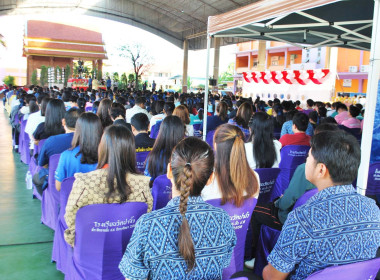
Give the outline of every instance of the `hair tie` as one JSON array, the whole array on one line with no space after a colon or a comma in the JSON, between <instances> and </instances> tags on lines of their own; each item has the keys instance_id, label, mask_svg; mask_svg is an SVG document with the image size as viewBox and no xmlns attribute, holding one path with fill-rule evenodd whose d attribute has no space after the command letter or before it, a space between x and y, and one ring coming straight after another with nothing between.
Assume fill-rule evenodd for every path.
<instances>
[{"instance_id":1,"label":"hair tie","mask_svg":"<svg viewBox=\"0 0 380 280\"><path fill-rule=\"evenodd\" d=\"M186 166L190 166L191 168L191 164L192 163L188 162L184 165Z\"/></svg>"},{"instance_id":2,"label":"hair tie","mask_svg":"<svg viewBox=\"0 0 380 280\"><path fill-rule=\"evenodd\" d=\"M239 138L239 135L237 133L234 137L234 139Z\"/></svg>"}]
</instances>

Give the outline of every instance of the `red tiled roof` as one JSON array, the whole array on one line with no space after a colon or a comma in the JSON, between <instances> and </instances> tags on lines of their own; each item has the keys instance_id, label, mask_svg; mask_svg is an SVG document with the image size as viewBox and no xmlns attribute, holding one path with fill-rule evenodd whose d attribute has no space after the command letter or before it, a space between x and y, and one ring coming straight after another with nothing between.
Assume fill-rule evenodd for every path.
<instances>
[{"instance_id":1,"label":"red tiled roof","mask_svg":"<svg viewBox=\"0 0 380 280\"><path fill-rule=\"evenodd\" d=\"M107 59L101 33L67 25L41 21L31 20L27 22L24 40L24 55L34 55L57 56L61 56L79 58L88 58Z\"/></svg>"}]
</instances>

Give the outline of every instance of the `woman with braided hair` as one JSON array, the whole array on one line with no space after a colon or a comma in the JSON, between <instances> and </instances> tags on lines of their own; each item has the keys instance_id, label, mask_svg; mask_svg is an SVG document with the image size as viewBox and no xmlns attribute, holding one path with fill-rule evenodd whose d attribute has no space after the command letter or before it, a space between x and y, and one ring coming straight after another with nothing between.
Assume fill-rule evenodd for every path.
<instances>
[{"instance_id":1,"label":"woman with braided hair","mask_svg":"<svg viewBox=\"0 0 380 280\"><path fill-rule=\"evenodd\" d=\"M204 200L221 199L223 204L229 202L239 207L243 205L245 199L253 197L258 197L260 183L258 174L250 168L246 158L244 143L245 136L239 127L229 124L224 124L219 126L214 135L215 160L215 179L202 190L202 197Z\"/></svg>"},{"instance_id":2,"label":"woman with braided hair","mask_svg":"<svg viewBox=\"0 0 380 280\"><path fill-rule=\"evenodd\" d=\"M204 202L200 195L205 185L213 180L214 155L212 150L206 142L194 137L190 137L180 141L173 151L167 169L167 177L172 181L172 200L162 209L141 216L136 225L134 231L123 258L119 266L120 271L128 279L221 279L223 270L230 262L232 252L236 243L236 236L228 215L225 211Z\"/></svg>"}]
</instances>

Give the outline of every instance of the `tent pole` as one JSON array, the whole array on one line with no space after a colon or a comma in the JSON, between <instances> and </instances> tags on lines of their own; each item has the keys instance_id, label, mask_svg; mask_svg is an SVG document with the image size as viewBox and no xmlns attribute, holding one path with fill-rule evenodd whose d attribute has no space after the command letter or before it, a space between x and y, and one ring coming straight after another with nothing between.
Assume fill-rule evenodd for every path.
<instances>
[{"instance_id":1,"label":"tent pole","mask_svg":"<svg viewBox=\"0 0 380 280\"><path fill-rule=\"evenodd\" d=\"M372 33L372 39L370 57L370 66L368 76L368 81L366 101L364 123L361 146L361 163L359 169L357 184L358 185L357 192L365 196L365 194L367 187L368 176L372 145L374 123L375 121L375 116L378 93L378 89L380 73L380 17L380 7L379 0L374 0L374 13Z\"/></svg>"},{"instance_id":2,"label":"tent pole","mask_svg":"<svg viewBox=\"0 0 380 280\"><path fill-rule=\"evenodd\" d=\"M208 99L209 81L208 82L209 74L209 68L210 56L210 52L211 38L209 34L207 34L207 51L206 70L206 81L205 86L204 105L203 124L203 140L206 141L207 129L207 121L208 103Z\"/></svg>"}]
</instances>

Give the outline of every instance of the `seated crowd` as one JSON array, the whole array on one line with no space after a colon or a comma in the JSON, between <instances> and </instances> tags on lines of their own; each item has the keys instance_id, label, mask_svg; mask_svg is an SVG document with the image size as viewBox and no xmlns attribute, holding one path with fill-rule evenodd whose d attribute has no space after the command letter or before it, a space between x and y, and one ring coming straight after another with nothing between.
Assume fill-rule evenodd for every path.
<instances>
[{"instance_id":1,"label":"seated crowd","mask_svg":"<svg viewBox=\"0 0 380 280\"><path fill-rule=\"evenodd\" d=\"M360 140L364 111L360 104L348 106L341 103L326 104L308 99L304 110L299 101L262 100L232 96L209 95L209 102L205 113L202 93L183 94L162 92L113 90L87 92L70 88L58 89L31 86L28 92L13 87L6 95L14 138L14 148L18 150L20 132L29 135L30 154L38 167L33 176L33 185L41 196L48 187L49 158L53 155L61 154L55 173L55 190L62 193L62 181L71 177L75 178L67 203L64 219L67 225L63 237L69 246L76 250L76 218L80 209L95 204L142 202L147 205L147 213L138 218L118 268L125 279L231 279L244 276L250 279L305 279L315 272L332 266L356 263L379 257L380 237L380 211L377 203L372 199L358 194L352 184L356 179L360 162ZM268 263L259 275L247 270L226 276L225 269L245 259L235 260L234 248L241 241L233 220L233 215L223 205L233 205L229 208L242 209L252 199L257 202L250 212L251 237L245 251L246 267L253 269L262 225L281 231L277 242L267 258ZM291 177L280 197L267 201L259 200L262 195L260 170L267 169L274 170L280 167L282 149L288 146L306 146L309 151L306 163L295 166ZM164 208L155 208L154 182L163 175L171 185L171 196ZM308 190L319 190L302 206L294 208L295 204ZM207 118L206 133L214 136L209 144L201 139L204 118ZM141 170L136 156L146 153ZM206 201L219 199L221 207L213 206ZM21 131L21 121L26 121L25 130ZM40 145L38 153L32 151Z\"/></svg>"}]
</instances>

